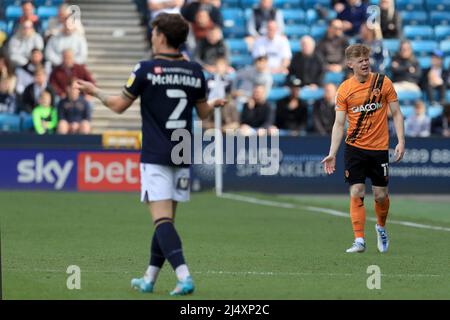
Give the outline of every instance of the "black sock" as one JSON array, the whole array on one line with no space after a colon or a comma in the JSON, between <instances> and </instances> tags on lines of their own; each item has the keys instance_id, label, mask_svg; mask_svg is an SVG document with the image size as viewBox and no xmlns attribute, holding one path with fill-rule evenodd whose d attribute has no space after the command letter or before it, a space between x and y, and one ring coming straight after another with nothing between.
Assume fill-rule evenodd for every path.
<instances>
[{"instance_id":1,"label":"black sock","mask_svg":"<svg viewBox=\"0 0 450 320\"><path fill-rule=\"evenodd\" d=\"M180 238L172 222L170 221L164 221L156 227L155 234L157 238L160 247L163 253L165 258L169 261L172 266L174 270L179 266L185 264L184 257L182 251L182 246Z\"/></svg>"},{"instance_id":2,"label":"black sock","mask_svg":"<svg viewBox=\"0 0 450 320\"><path fill-rule=\"evenodd\" d=\"M151 246L151 252L149 265L151 265L157 267L162 268L163 265L165 261L165 258L163 253L161 249L155 232L153 235Z\"/></svg>"}]
</instances>

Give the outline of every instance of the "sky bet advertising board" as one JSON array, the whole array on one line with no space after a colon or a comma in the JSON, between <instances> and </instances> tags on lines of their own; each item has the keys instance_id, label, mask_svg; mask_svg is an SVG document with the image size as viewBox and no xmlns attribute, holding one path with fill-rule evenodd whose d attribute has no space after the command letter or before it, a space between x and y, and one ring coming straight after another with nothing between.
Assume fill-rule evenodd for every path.
<instances>
[{"instance_id":1,"label":"sky bet advertising board","mask_svg":"<svg viewBox=\"0 0 450 320\"><path fill-rule=\"evenodd\" d=\"M115 151L90 152L63 150L26 150L2 149L0 153L0 189L29 189L61 191L140 191L139 152ZM240 146L238 142L231 143L229 148L224 140L223 186L225 191L256 191L276 193L347 193L347 187L344 181L343 154L343 145L337 157L337 171L329 177L324 173L321 162L329 148L329 138L313 137L306 138L280 137L279 142L276 167L263 159L268 157L267 150L271 145L269 139L266 147L253 150L248 142ZM398 163L393 162L393 145L390 150L391 160L389 167L389 185L393 193L450 193L450 140L435 138L419 139L407 139L407 146L404 159ZM207 190L214 186L214 161L206 158L211 146L204 144L199 162L193 162L191 179L193 191ZM269 166L276 169L265 175L263 169ZM195 153L193 157L200 158Z\"/></svg>"}]
</instances>

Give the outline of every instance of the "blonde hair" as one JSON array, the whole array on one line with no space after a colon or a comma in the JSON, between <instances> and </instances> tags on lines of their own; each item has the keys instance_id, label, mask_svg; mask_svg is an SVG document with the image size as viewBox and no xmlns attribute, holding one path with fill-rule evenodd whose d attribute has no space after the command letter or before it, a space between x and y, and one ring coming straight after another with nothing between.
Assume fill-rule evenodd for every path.
<instances>
[{"instance_id":1,"label":"blonde hair","mask_svg":"<svg viewBox=\"0 0 450 320\"><path fill-rule=\"evenodd\" d=\"M370 56L371 49L366 45L362 44L353 44L346 48L345 53L346 60L350 60L351 58L355 58L366 57Z\"/></svg>"}]
</instances>

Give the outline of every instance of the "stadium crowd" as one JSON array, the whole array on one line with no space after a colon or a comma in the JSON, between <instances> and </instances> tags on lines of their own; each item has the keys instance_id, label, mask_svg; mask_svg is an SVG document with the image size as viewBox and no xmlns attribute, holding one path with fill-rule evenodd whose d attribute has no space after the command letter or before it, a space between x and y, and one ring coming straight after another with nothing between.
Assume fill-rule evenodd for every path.
<instances>
[{"instance_id":1,"label":"stadium crowd","mask_svg":"<svg viewBox=\"0 0 450 320\"><path fill-rule=\"evenodd\" d=\"M371 49L372 71L385 73L393 80L406 120L407 136L450 135L449 125L450 115L450 1L431 0L246 0L134 0L150 40L152 20L161 12L180 13L190 22L191 30L184 52L187 57L201 63L205 70L211 97L224 96L230 101L222 111L223 128L238 130L245 134L273 132L276 128L284 135L330 134L334 120L334 97L338 85L352 74L345 64L344 49L353 42L366 43ZM62 3L56 16L37 15L33 1L22 1L22 15L14 20L14 24L5 23L0 40L2 44L0 60L0 116L7 113L19 114L24 128L34 128L39 133L90 133L90 98L77 94L72 85L74 78L95 81L85 65L87 54L87 44L81 22L68 19L67 4ZM379 19L371 19L371 4L379 5ZM212 128L213 118L203 123L204 128ZM46 0L54 5L62 0Z\"/></svg>"}]
</instances>

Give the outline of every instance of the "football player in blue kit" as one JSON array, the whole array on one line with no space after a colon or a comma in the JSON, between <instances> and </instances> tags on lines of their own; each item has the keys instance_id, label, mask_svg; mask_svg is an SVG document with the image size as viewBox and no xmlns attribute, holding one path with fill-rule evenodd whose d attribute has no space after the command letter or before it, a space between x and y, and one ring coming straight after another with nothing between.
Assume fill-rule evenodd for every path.
<instances>
[{"instance_id":1,"label":"football player in blue kit","mask_svg":"<svg viewBox=\"0 0 450 320\"><path fill-rule=\"evenodd\" d=\"M149 265L143 277L132 279L131 283L132 287L142 292L152 292L159 272L167 259L175 271L178 283L170 295L185 295L194 292L194 284L183 254L181 240L174 226L174 220L177 203L189 200L189 163L179 164L171 158L172 149L179 142L171 140L172 133L178 129L192 131L192 113L195 106L200 119L206 118L215 107L223 106L226 100L218 99L208 104L206 96L206 84L202 68L198 63L187 61L180 51L180 47L186 40L189 30L188 23L178 14L161 13L153 21L152 41L153 55L152 60L140 62L136 65L120 95L108 95L91 83L83 81L77 81L80 90L101 100L104 105L116 113L123 113L139 96L141 101L142 130L141 173L141 201L147 204L151 213L155 229L151 244L151 252Z\"/></svg>"}]
</instances>

